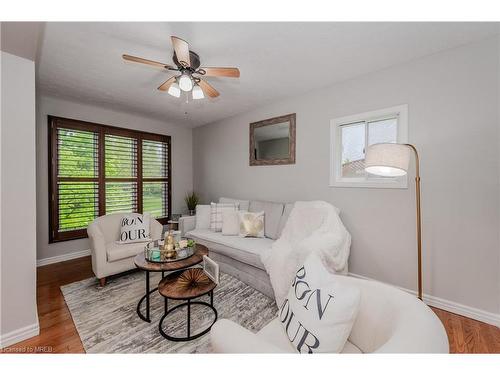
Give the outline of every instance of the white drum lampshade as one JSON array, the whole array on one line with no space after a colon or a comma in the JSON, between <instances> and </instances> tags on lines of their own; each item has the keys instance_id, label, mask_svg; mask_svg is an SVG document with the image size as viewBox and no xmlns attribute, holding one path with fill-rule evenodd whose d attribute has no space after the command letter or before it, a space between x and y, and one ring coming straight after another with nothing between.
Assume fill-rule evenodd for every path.
<instances>
[{"instance_id":1,"label":"white drum lampshade","mask_svg":"<svg viewBox=\"0 0 500 375\"><path fill-rule=\"evenodd\" d=\"M365 170L369 173L381 176L392 177L397 177L406 175L408 170L410 158L410 153L411 151L409 147L403 144L391 143L377 143L379 144L374 144L368 147L365 159Z\"/></svg>"}]
</instances>

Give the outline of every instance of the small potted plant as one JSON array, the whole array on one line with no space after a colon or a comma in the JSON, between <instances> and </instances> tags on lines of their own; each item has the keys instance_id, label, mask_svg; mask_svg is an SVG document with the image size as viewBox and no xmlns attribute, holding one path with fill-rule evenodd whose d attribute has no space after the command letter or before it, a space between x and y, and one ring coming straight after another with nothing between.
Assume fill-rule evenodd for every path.
<instances>
[{"instance_id":1,"label":"small potted plant","mask_svg":"<svg viewBox=\"0 0 500 375\"><path fill-rule=\"evenodd\" d=\"M189 211L189 215L193 216L194 214L195 216L195 211L196 207L199 202L199 197L195 194L197 193L193 192L187 195L186 195L185 199L184 199Z\"/></svg>"}]
</instances>

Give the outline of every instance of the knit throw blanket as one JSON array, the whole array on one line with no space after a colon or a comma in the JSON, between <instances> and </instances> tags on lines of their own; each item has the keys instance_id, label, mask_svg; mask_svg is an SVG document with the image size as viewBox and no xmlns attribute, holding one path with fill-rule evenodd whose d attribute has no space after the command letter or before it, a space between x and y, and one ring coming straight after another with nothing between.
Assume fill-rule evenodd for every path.
<instances>
[{"instance_id":1,"label":"knit throw blanket","mask_svg":"<svg viewBox=\"0 0 500 375\"><path fill-rule=\"evenodd\" d=\"M298 201L294 205L280 238L276 240L269 251L261 254L261 259L270 278L278 307L282 304L285 299L295 274L310 254L314 253L318 255L327 269L332 273L345 273L351 245L351 236L344 226L339 216L339 209L324 201Z\"/></svg>"}]
</instances>

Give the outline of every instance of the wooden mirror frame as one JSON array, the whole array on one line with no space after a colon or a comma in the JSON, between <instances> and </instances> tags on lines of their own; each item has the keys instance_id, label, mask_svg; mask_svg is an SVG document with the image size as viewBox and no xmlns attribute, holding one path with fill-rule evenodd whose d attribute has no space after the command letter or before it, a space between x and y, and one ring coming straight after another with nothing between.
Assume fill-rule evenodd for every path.
<instances>
[{"instance_id":1,"label":"wooden mirror frame","mask_svg":"<svg viewBox=\"0 0 500 375\"><path fill-rule=\"evenodd\" d=\"M275 165L280 165L295 164L296 134L296 114L294 113L272 118L256 122L250 123L249 130L249 162L250 166ZM254 154L255 144L254 134L256 129L262 127L281 123L288 122L289 124L289 154L288 158L276 159L256 159Z\"/></svg>"}]
</instances>

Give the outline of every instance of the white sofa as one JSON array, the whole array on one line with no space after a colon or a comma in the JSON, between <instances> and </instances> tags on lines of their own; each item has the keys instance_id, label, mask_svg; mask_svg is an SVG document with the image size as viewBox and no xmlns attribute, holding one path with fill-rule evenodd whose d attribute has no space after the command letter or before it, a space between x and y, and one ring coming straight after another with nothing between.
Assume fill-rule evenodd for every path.
<instances>
[{"instance_id":1,"label":"white sofa","mask_svg":"<svg viewBox=\"0 0 500 375\"><path fill-rule=\"evenodd\" d=\"M342 353L449 353L449 345L446 332L441 322L431 309L416 297L396 288L379 282L344 276L332 275L331 278L341 278L361 289L361 300L359 312L349 338ZM280 321L277 317L255 334L233 322L226 319L218 320L211 329L211 341L212 349L218 353L297 353L288 339Z\"/></svg>"},{"instance_id":2,"label":"white sofa","mask_svg":"<svg viewBox=\"0 0 500 375\"><path fill-rule=\"evenodd\" d=\"M254 212L265 211L264 223L265 229L265 238L242 238L238 236L226 236L219 232L214 232L207 228L196 228L196 216L181 217L179 221L179 228L182 235L193 239L197 242L206 246L209 250L210 257L219 264L221 271L232 275L268 296L274 299L274 294L269 277L260 258L261 253L269 250L273 243L280 235L285 225L289 215L293 207L293 203L286 203L262 201L249 201L226 198L219 198L219 203L230 203L239 202L240 210ZM347 266L340 273L347 274Z\"/></svg>"},{"instance_id":3,"label":"white sofa","mask_svg":"<svg viewBox=\"0 0 500 375\"><path fill-rule=\"evenodd\" d=\"M100 282L101 286L105 286L106 277L126 271L135 268L134 257L144 250L145 243L117 244L116 242L119 238L121 217L123 217L123 213L116 213L99 217L89 224L87 231L90 243L92 263L92 270ZM150 235L153 240L160 239L162 234L163 226L156 220L151 217L150 226Z\"/></svg>"}]
</instances>

